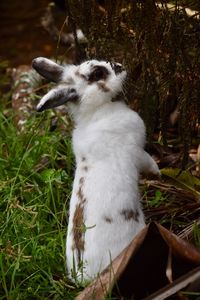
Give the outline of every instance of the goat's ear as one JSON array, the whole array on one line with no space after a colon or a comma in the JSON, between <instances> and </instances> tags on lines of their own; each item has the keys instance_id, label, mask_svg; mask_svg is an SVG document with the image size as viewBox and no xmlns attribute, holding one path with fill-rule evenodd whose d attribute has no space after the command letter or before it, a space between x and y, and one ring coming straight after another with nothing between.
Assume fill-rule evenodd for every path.
<instances>
[{"instance_id":1,"label":"goat's ear","mask_svg":"<svg viewBox=\"0 0 200 300\"><path fill-rule=\"evenodd\" d=\"M69 101L73 101L74 102L78 100L79 98L79 97L75 89L71 88L59 87L49 91L40 101L36 108L37 112L41 112L47 109L57 107L64 104Z\"/></svg>"},{"instance_id":2,"label":"goat's ear","mask_svg":"<svg viewBox=\"0 0 200 300\"><path fill-rule=\"evenodd\" d=\"M32 63L32 67L41 75L45 78L51 81L58 83L62 78L63 73L64 71L64 67L59 65L56 63L46 58L40 57L33 59Z\"/></svg>"}]
</instances>

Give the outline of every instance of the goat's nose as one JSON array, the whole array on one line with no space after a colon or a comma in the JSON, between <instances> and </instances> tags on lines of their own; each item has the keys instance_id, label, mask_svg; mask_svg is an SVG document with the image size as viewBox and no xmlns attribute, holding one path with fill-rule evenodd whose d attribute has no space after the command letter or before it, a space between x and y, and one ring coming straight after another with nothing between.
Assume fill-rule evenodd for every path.
<instances>
[{"instance_id":1,"label":"goat's nose","mask_svg":"<svg viewBox=\"0 0 200 300\"><path fill-rule=\"evenodd\" d=\"M122 65L123 64L117 63L112 63L111 66L114 71L116 75L126 70L124 68Z\"/></svg>"}]
</instances>

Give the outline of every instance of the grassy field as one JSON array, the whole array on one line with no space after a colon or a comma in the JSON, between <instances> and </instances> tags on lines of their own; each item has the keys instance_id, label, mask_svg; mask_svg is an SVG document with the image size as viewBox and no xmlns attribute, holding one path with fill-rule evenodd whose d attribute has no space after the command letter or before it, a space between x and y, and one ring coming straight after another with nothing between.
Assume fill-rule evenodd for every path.
<instances>
[{"instance_id":1,"label":"grassy field","mask_svg":"<svg viewBox=\"0 0 200 300\"><path fill-rule=\"evenodd\" d=\"M51 112L45 112L40 115L33 113L30 117L23 132L19 132L16 127L14 111L3 104L0 109L0 299L14 300L53 299L73 299L82 287L73 285L66 279L65 254L65 242L67 226L68 208L74 171L74 159L71 147L71 131L66 129L64 135L61 129L52 127L52 117ZM152 209L157 208L165 202L167 196L157 189L150 197L143 186L143 197ZM194 232L198 244L200 240L200 231L196 227ZM59 123L63 122L61 117Z\"/></svg>"},{"instance_id":2,"label":"grassy field","mask_svg":"<svg viewBox=\"0 0 200 300\"><path fill-rule=\"evenodd\" d=\"M70 135L63 138L59 131L49 132L50 120L48 113L40 117L34 116L29 120L24 133L19 133L16 129L13 115L5 116L1 109L0 116L0 228L0 266L1 272L0 287L0 299L65 299L74 299L74 287L69 287L65 275L65 240L67 224L67 213L71 190L74 167L74 161L71 149ZM42 127L40 123L43 118Z\"/></svg>"}]
</instances>

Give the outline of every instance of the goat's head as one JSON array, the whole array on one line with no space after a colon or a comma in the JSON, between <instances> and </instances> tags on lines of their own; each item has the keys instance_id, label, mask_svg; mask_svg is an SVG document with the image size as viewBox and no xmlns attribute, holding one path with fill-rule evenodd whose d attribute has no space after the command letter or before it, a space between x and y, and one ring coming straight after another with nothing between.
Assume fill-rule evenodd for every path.
<instances>
[{"instance_id":1,"label":"goat's head","mask_svg":"<svg viewBox=\"0 0 200 300\"><path fill-rule=\"evenodd\" d=\"M57 86L51 90L42 98L37 106L37 111L42 111L46 109L56 107L67 103L77 113L80 111L94 111L105 103L110 102L121 92L122 92L124 79L126 78L126 73L121 64L102 61L92 60L86 61L79 65L67 65L63 66L45 58L40 57L33 60L32 66L38 73L47 79L56 83L57 83Z\"/></svg>"}]
</instances>

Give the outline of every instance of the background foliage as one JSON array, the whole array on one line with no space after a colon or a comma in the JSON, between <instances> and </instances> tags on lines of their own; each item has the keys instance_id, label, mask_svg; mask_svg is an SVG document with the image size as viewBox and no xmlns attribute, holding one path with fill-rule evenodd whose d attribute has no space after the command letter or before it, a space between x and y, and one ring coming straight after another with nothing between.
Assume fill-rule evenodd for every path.
<instances>
[{"instance_id":1,"label":"background foliage","mask_svg":"<svg viewBox=\"0 0 200 300\"><path fill-rule=\"evenodd\" d=\"M175 1L173 10L167 6L167 1L161 1L160 5L154 0L136 1L120 0L114 1L110 0L106 1L68 1L65 5L73 31L77 25L86 34L88 41L87 47L79 44L76 39L77 60L94 57L119 61L126 65L129 72L129 83L126 89L126 96L131 106L139 110L147 125L147 132L150 140L155 129L161 132L162 143L167 143L167 130L169 123L169 114L176 109L179 113L178 124L179 136L184 146L183 165L187 157L187 153L193 136L197 136L197 126L200 116L200 48L200 41L199 34L200 30L199 13L192 16L186 13L184 7L188 6L199 11L200 5L199 1ZM99 7L99 3L105 5Z\"/></svg>"}]
</instances>

